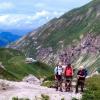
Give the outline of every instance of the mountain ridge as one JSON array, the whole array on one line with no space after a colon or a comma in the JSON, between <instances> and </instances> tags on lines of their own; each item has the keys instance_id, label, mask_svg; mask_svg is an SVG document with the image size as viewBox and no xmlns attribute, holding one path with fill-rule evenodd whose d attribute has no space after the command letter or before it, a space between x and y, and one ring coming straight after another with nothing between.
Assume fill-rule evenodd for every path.
<instances>
[{"instance_id":1,"label":"mountain ridge","mask_svg":"<svg viewBox=\"0 0 100 100\"><path fill-rule=\"evenodd\" d=\"M66 13L60 17L59 18L55 18L50 21L42 26L38 28L34 31L25 36L20 40L10 46L12 49L14 45L16 48L16 49L20 50L26 54L26 56L32 56L36 59L46 63L49 64L56 64L59 60L63 62L64 64L71 63L76 64L76 67L80 65L82 63L84 63L84 67L87 64L86 61L87 60L91 57L90 56L94 55L94 61L98 58L99 59L98 55L100 54L100 49L99 51L100 45L100 22L100 1L98 0L94 0L96 1L91 1L91 2L83 6L72 10ZM90 64L89 66L92 66L95 63L93 62L92 65ZM80 60L80 61L77 65L78 60ZM99 65L99 63L95 66ZM80 58L83 57L82 59Z\"/></svg>"}]
</instances>

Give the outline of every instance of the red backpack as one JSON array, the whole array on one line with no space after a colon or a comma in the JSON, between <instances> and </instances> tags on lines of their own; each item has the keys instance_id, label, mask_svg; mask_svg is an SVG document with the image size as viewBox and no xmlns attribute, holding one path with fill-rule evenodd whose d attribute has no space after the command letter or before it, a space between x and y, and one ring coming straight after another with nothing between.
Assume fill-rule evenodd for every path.
<instances>
[{"instance_id":1,"label":"red backpack","mask_svg":"<svg viewBox=\"0 0 100 100\"><path fill-rule=\"evenodd\" d=\"M73 76L73 71L72 67L66 67L65 72L65 76Z\"/></svg>"}]
</instances>

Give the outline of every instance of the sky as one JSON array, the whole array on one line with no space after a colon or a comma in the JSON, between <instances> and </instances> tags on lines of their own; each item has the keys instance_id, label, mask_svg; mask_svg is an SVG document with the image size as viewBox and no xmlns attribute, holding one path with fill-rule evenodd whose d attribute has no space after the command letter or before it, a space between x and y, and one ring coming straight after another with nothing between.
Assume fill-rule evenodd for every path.
<instances>
[{"instance_id":1,"label":"sky","mask_svg":"<svg viewBox=\"0 0 100 100\"><path fill-rule=\"evenodd\" d=\"M0 29L22 30L29 30L34 29L42 25L50 20L55 17L59 17L66 12L67 12L72 9L75 8L79 7L91 1L92 0L0 0Z\"/></svg>"}]
</instances>

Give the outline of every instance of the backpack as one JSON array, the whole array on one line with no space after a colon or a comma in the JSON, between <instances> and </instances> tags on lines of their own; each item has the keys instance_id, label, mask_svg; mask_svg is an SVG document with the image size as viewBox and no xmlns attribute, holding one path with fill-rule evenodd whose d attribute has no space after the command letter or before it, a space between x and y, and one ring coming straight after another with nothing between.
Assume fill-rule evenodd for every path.
<instances>
[{"instance_id":1,"label":"backpack","mask_svg":"<svg viewBox=\"0 0 100 100\"><path fill-rule=\"evenodd\" d=\"M84 72L85 78L88 74L88 71L85 69L84 68Z\"/></svg>"},{"instance_id":2,"label":"backpack","mask_svg":"<svg viewBox=\"0 0 100 100\"><path fill-rule=\"evenodd\" d=\"M66 67L65 72L65 76L70 76L70 78L73 74L73 70L70 66L69 68L67 67Z\"/></svg>"}]
</instances>

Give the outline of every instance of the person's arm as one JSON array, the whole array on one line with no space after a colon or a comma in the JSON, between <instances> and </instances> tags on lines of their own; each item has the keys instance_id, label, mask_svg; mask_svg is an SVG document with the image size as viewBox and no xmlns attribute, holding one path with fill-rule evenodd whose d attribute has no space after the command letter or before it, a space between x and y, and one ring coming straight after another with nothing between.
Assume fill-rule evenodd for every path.
<instances>
[{"instance_id":1,"label":"person's arm","mask_svg":"<svg viewBox=\"0 0 100 100\"><path fill-rule=\"evenodd\" d=\"M83 78L87 77L85 75L85 69L83 69L83 75L79 76L82 78Z\"/></svg>"},{"instance_id":2,"label":"person's arm","mask_svg":"<svg viewBox=\"0 0 100 100\"><path fill-rule=\"evenodd\" d=\"M80 75L79 74L79 70L77 73L77 79L79 79Z\"/></svg>"},{"instance_id":3,"label":"person's arm","mask_svg":"<svg viewBox=\"0 0 100 100\"><path fill-rule=\"evenodd\" d=\"M54 77L55 81L57 78L57 76L55 74Z\"/></svg>"},{"instance_id":4,"label":"person's arm","mask_svg":"<svg viewBox=\"0 0 100 100\"><path fill-rule=\"evenodd\" d=\"M64 72L64 76L66 76L66 68L65 66Z\"/></svg>"},{"instance_id":5,"label":"person's arm","mask_svg":"<svg viewBox=\"0 0 100 100\"><path fill-rule=\"evenodd\" d=\"M84 78L86 76L84 75L80 75L79 72L79 70L77 74L78 78L81 77L79 78Z\"/></svg>"},{"instance_id":6,"label":"person's arm","mask_svg":"<svg viewBox=\"0 0 100 100\"><path fill-rule=\"evenodd\" d=\"M84 78L86 76L79 75L80 78Z\"/></svg>"},{"instance_id":7,"label":"person's arm","mask_svg":"<svg viewBox=\"0 0 100 100\"><path fill-rule=\"evenodd\" d=\"M57 79L56 76L57 71L57 67L55 67L54 72L55 79Z\"/></svg>"},{"instance_id":8,"label":"person's arm","mask_svg":"<svg viewBox=\"0 0 100 100\"><path fill-rule=\"evenodd\" d=\"M65 70L66 69L62 68L62 75L64 75Z\"/></svg>"},{"instance_id":9,"label":"person's arm","mask_svg":"<svg viewBox=\"0 0 100 100\"><path fill-rule=\"evenodd\" d=\"M72 66L72 77L74 75L74 71Z\"/></svg>"},{"instance_id":10,"label":"person's arm","mask_svg":"<svg viewBox=\"0 0 100 100\"><path fill-rule=\"evenodd\" d=\"M57 67L55 67L54 72L55 75L57 72Z\"/></svg>"}]
</instances>

